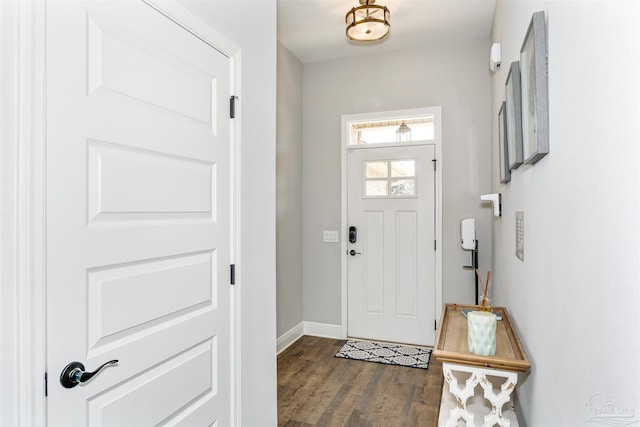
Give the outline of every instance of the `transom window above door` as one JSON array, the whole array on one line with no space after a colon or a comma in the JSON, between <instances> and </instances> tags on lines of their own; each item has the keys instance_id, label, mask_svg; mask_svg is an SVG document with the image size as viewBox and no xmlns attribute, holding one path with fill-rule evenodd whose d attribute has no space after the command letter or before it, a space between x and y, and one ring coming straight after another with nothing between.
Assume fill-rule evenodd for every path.
<instances>
[{"instance_id":1,"label":"transom window above door","mask_svg":"<svg viewBox=\"0 0 640 427\"><path fill-rule=\"evenodd\" d=\"M366 122L352 123L350 127L350 145L383 144L390 144L423 141L432 141L435 137L434 119L432 115L423 117L414 117L403 119L398 119L383 121Z\"/></svg>"},{"instance_id":2,"label":"transom window above door","mask_svg":"<svg viewBox=\"0 0 640 427\"><path fill-rule=\"evenodd\" d=\"M366 161L364 169L365 170L364 185L365 190L364 197L414 197L416 194L416 159L408 159L406 160L386 160Z\"/></svg>"}]
</instances>

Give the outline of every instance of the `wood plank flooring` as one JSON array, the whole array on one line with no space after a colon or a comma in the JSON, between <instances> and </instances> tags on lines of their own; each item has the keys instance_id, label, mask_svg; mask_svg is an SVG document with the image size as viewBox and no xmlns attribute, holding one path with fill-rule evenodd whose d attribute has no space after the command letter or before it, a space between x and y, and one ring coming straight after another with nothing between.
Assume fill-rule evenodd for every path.
<instances>
[{"instance_id":1,"label":"wood plank flooring","mask_svg":"<svg viewBox=\"0 0 640 427\"><path fill-rule=\"evenodd\" d=\"M322 427L347 426L386 427L437 426L438 413L443 382L442 367L432 356L428 370L335 358L334 355L346 341L308 336L304 336L278 356L278 425L282 427L304 427L317 426Z\"/></svg>"}]
</instances>

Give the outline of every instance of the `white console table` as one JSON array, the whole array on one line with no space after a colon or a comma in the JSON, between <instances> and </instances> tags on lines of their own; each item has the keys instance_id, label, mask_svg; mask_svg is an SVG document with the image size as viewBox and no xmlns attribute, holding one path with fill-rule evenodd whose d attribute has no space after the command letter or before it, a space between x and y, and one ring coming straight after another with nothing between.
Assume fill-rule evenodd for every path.
<instances>
[{"instance_id":1,"label":"white console table","mask_svg":"<svg viewBox=\"0 0 640 427\"><path fill-rule=\"evenodd\" d=\"M524 373L529 370L530 364L505 308L499 307L494 308L494 312L502 315L502 320L497 322L496 339L496 356L481 356L469 352L467 340L467 319L462 315L461 310L478 308L477 306L467 305L445 304L442 314L433 353L434 357L443 363L443 372L445 379L438 423L438 427L457 427L462 419L467 427L476 426L476 417L483 416L482 426L518 427L518 423L511 400L511 396L518 382L518 373ZM476 395L476 389L482 390L480 395Z\"/></svg>"}]
</instances>

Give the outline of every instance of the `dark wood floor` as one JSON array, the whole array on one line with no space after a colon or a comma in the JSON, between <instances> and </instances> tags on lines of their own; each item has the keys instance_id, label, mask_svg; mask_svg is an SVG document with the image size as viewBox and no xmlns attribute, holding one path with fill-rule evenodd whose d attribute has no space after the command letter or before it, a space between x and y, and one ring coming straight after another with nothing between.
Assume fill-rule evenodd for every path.
<instances>
[{"instance_id":1,"label":"dark wood floor","mask_svg":"<svg viewBox=\"0 0 640 427\"><path fill-rule=\"evenodd\" d=\"M432 357L428 370L335 358L335 354L346 341L304 336L278 356L278 425L284 427L299 427L318 426L325 427L344 426L389 427L396 426L407 427L414 426L427 427L436 426L443 382L442 365Z\"/></svg>"}]
</instances>

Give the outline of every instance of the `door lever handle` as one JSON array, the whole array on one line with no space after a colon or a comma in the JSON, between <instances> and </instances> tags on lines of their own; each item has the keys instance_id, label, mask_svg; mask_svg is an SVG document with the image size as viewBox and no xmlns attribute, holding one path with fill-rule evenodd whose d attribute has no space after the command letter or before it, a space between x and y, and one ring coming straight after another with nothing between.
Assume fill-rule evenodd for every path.
<instances>
[{"instance_id":1,"label":"door lever handle","mask_svg":"<svg viewBox=\"0 0 640 427\"><path fill-rule=\"evenodd\" d=\"M353 249L349 251L349 254L352 256L358 255L362 253L356 251L356 250Z\"/></svg>"},{"instance_id":2,"label":"door lever handle","mask_svg":"<svg viewBox=\"0 0 640 427\"><path fill-rule=\"evenodd\" d=\"M72 388L79 384L90 380L95 375L108 365L114 365L118 363L118 360L112 360L103 364L92 372L85 372L85 367L82 363L75 361L68 364L63 370L60 376L60 382L63 387L68 388Z\"/></svg>"}]
</instances>

